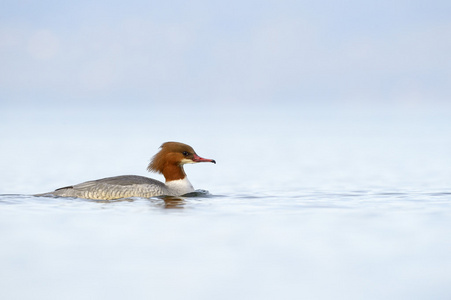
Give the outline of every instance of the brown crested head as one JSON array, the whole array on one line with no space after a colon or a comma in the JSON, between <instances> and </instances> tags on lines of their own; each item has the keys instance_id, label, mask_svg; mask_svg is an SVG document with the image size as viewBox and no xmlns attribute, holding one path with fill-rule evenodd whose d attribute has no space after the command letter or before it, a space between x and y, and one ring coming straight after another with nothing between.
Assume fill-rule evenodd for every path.
<instances>
[{"instance_id":1,"label":"brown crested head","mask_svg":"<svg viewBox=\"0 0 451 300\"><path fill-rule=\"evenodd\" d=\"M184 175L183 169L182 165L188 163L207 162L211 162L216 163L215 160L209 159L205 159L198 156L192 147L186 144L181 143L177 142L166 142L161 145L161 150L155 155L153 157L150 163L147 168L149 172L151 171L164 174L165 178L169 170L178 167Z\"/></svg>"}]
</instances>

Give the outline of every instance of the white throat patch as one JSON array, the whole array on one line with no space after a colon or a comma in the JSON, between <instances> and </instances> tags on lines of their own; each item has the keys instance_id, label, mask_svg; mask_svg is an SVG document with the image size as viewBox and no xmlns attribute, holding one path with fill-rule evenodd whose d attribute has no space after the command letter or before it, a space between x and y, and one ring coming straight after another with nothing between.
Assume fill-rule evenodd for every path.
<instances>
[{"instance_id":1,"label":"white throat patch","mask_svg":"<svg viewBox=\"0 0 451 300\"><path fill-rule=\"evenodd\" d=\"M183 158L180 162L181 165L186 164L191 164L195 163L193 160L189 159Z\"/></svg>"}]
</instances>

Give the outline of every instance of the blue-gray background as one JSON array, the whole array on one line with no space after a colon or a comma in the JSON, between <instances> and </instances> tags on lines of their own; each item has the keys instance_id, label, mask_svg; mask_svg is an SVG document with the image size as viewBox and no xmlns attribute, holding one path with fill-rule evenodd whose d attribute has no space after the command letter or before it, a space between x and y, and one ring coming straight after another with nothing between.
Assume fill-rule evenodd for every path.
<instances>
[{"instance_id":1,"label":"blue-gray background","mask_svg":"<svg viewBox=\"0 0 451 300\"><path fill-rule=\"evenodd\" d=\"M384 103L388 108L415 109L448 105L451 94L451 26L449 1L329 1L81 1L73 2L3 0L0 15L0 90L1 108L66 108L96 109L133 107L140 109L152 109L162 104L175 110L236 108L267 107L318 105L341 107L364 107Z\"/></svg>"}]
</instances>

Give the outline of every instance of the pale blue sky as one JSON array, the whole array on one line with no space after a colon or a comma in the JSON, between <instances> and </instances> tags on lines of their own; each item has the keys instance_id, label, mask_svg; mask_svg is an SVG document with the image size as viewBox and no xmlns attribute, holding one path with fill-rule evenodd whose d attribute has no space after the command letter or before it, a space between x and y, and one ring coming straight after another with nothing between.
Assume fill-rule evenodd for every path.
<instances>
[{"instance_id":1,"label":"pale blue sky","mask_svg":"<svg viewBox=\"0 0 451 300\"><path fill-rule=\"evenodd\" d=\"M168 104L179 108L206 105L211 107L258 106L289 106L295 104L349 107L385 104L395 107L448 107L451 100L451 1L410 1L393 0L371 1L163 1L2 1L0 10L0 107L73 106L145 107Z\"/></svg>"}]
</instances>

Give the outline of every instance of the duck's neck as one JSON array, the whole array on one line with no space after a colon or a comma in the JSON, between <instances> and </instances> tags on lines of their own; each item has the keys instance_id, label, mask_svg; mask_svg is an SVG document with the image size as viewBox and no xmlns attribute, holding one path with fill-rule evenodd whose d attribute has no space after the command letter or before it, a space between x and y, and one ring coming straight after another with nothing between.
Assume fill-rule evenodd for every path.
<instances>
[{"instance_id":1,"label":"duck's neck","mask_svg":"<svg viewBox=\"0 0 451 300\"><path fill-rule=\"evenodd\" d=\"M163 172L162 172L165 178L165 185L169 188L170 194L176 196L180 196L189 193L194 192L194 189L187 177L182 165L169 164L164 167Z\"/></svg>"},{"instance_id":2,"label":"duck's neck","mask_svg":"<svg viewBox=\"0 0 451 300\"><path fill-rule=\"evenodd\" d=\"M172 181L177 180L181 180L185 178L186 178L186 174L184 171L183 166L179 165L172 164L168 164L164 167L163 172L162 172L165 178L166 183Z\"/></svg>"}]
</instances>

